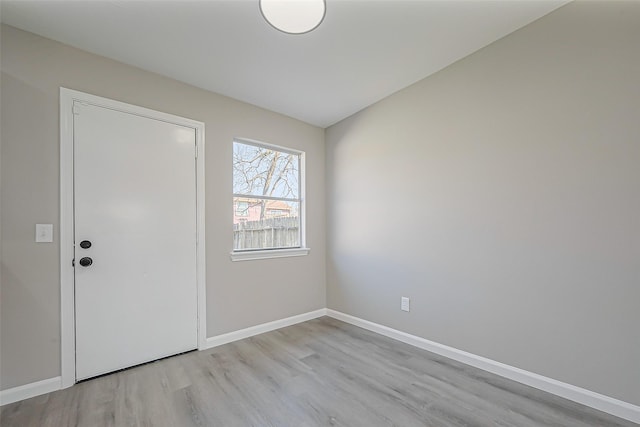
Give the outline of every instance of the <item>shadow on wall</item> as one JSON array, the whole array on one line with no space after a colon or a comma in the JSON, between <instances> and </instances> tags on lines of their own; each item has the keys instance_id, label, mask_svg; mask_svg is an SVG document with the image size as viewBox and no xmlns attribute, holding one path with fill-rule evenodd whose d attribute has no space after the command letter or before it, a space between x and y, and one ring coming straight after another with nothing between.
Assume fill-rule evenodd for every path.
<instances>
[{"instance_id":1,"label":"shadow on wall","mask_svg":"<svg viewBox=\"0 0 640 427\"><path fill-rule=\"evenodd\" d=\"M1 234L2 253L0 309L1 321L0 347L1 351L0 388L4 390L60 375L60 303L58 227L59 185L57 178L59 159L59 135L46 133L43 129L58 129L58 117L47 112L57 112L57 94L51 95L27 84L18 77L2 72L2 145L1 150L2 196ZM54 243L35 243L35 223L54 223ZM47 126L34 126L35 121Z\"/></svg>"}]
</instances>

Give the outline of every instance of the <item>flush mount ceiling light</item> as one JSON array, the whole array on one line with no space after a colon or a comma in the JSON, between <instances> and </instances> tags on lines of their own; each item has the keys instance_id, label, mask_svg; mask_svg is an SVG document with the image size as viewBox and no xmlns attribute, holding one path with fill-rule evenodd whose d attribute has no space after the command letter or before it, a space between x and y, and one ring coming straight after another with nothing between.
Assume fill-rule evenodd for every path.
<instances>
[{"instance_id":1,"label":"flush mount ceiling light","mask_svg":"<svg viewBox=\"0 0 640 427\"><path fill-rule=\"evenodd\" d=\"M290 34L303 34L311 31L318 27L324 18L326 10L326 5L325 0L260 0L260 9L263 16L269 24L278 30Z\"/></svg>"}]
</instances>

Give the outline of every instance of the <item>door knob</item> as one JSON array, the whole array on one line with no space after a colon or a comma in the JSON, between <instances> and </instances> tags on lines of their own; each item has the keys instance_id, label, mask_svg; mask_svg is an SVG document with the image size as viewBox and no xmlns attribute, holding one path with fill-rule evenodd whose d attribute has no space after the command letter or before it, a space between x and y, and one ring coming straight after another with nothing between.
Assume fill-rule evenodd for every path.
<instances>
[{"instance_id":1,"label":"door knob","mask_svg":"<svg viewBox=\"0 0 640 427\"><path fill-rule=\"evenodd\" d=\"M92 243L91 242L87 240L83 240L80 244L80 247L84 249L87 249L91 247L92 245Z\"/></svg>"},{"instance_id":2,"label":"door knob","mask_svg":"<svg viewBox=\"0 0 640 427\"><path fill-rule=\"evenodd\" d=\"M93 262L91 258L89 257L84 257L80 259L79 264L84 267L88 267L88 266L92 265Z\"/></svg>"}]
</instances>

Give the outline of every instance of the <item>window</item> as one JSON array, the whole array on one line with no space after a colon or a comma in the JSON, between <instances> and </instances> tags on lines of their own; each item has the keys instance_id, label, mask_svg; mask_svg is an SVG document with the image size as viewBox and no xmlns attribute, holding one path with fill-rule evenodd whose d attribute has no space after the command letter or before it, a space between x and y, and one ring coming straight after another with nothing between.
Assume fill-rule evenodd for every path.
<instances>
[{"instance_id":1,"label":"window","mask_svg":"<svg viewBox=\"0 0 640 427\"><path fill-rule=\"evenodd\" d=\"M249 214L249 203L246 201L235 201L235 215L238 217L247 217Z\"/></svg>"},{"instance_id":2,"label":"window","mask_svg":"<svg viewBox=\"0 0 640 427\"><path fill-rule=\"evenodd\" d=\"M251 141L236 139L233 143L233 205L234 211L232 260L263 258L267 257L305 255L309 250L304 249L303 210L303 172L304 153L289 149Z\"/></svg>"}]
</instances>

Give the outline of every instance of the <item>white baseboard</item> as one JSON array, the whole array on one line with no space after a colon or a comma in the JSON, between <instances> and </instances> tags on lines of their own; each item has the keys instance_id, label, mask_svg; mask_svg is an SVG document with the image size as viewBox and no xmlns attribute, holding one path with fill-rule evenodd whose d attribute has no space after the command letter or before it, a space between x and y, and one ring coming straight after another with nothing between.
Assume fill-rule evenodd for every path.
<instances>
[{"instance_id":1,"label":"white baseboard","mask_svg":"<svg viewBox=\"0 0 640 427\"><path fill-rule=\"evenodd\" d=\"M0 391L0 405L3 405L34 397L61 389L61 377L55 377L49 379L43 380L12 388Z\"/></svg>"},{"instance_id":2,"label":"white baseboard","mask_svg":"<svg viewBox=\"0 0 640 427\"><path fill-rule=\"evenodd\" d=\"M232 332L208 338L206 342L206 348L211 348L327 315L334 318L440 355L553 394L636 423L640 423L640 406L638 406L585 389L470 353L362 319L330 309L320 309L314 311L258 325ZM61 377L56 377L0 391L0 405L4 405L61 389Z\"/></svg>"},{"instance_id":3,"label":"white baseboard","mask_svg":"<svg viewBox=\"0 0 640 427\"><path fill-rule=\"evenodd\" d=\"M313 311L270 322L223 334L207 338L206 343L206 348L211 348L267 332L313 319L327 315L327 309L323 308L318 310Z\"/></svg>"},{"instance_id":4,"label":"white baseboard","mask_svg":"<svg viewBox=\"0 0 640 427\"><path fill-rule=\"evenodd\" d=\"M205 349L214 347L284 327L299 323L326 315L327 310L325 308L270 322L225 334L212 337L206 339L206 345ZM0 405L4 405L62 389L62 377L56 377L27 384L22 386L0 391Z\"/></svg>"},{"instance_id":5,"label":"white baseboard","mask_svg":"<svg viewBox=\"0 0 640 427\"><path fill-rule=\"evenodd\" d=\"M498 375L553 394L633 422L640 423L640 406L635 405L606 396L601 394L518 368L438 343L356 317L327 308L327 315L334 318L363 328L411 345Z\"/></svg>"}]
</instances>

